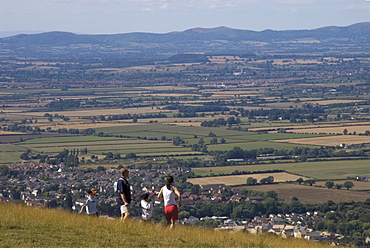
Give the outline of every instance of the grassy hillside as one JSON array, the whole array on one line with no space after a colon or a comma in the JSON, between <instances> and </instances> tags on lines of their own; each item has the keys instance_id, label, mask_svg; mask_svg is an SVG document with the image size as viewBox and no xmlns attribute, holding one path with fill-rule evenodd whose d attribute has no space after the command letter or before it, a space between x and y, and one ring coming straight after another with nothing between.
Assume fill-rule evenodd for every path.
<instances>
[{"instance_id":1,"label":"grassy hillside","mask_svg":"<svg viewBox=\"0 0 370 248\"><path fill-rule=\"evenodd\" d=\"M100 218L92 218L85 215L78 215L59 210L52 210L28 207L9 204L0 204L1 221L0 222L0 247L199 247L275 247L293 248L300 247L328 247L303 240L293 239L286 240L269 235L255 236L243 233L216 232L210 229L203 229L179 226L172 232L160 224L144 224L134 220L122 224L118 219L112 220Z\"/></svg>"}]
</instances>

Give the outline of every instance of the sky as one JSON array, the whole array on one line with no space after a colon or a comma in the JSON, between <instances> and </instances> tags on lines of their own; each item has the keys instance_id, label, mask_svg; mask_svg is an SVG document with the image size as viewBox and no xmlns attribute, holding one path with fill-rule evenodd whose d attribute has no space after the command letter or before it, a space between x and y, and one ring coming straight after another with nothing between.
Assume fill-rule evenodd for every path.
<instances>
[{"instance_id":1,"label":"sky","mask_svg":"<svg viewBox=\"0 0 370 248\"><path fill-rule=\"evenodd\" d=\"M63 31L81 34L107 34L137 32L164 33L184 30L197 27L209 28L223 26L239 29L260 31L265 29L286 30L311 29L328 26L348 26L357 22L370 22L370 0L0 0L0 34L29 33L55 31Z\"/></svg>"}]
</instances>

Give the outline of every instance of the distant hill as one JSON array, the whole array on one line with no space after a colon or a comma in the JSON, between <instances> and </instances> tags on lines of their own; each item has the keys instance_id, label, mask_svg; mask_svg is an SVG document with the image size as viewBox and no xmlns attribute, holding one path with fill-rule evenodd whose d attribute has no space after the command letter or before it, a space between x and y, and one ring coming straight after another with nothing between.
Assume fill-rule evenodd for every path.
<instances>
[{"instance_id":1,"label":"distant hill","mask_svg":"<svg viewBox=\"0 0 370 248\"><path fill-rule=\"evenodd\" d=\"M0 247L216 247L258 247L273 248L280 247L291 248L330 247L300 239L284 239L280 237L269 235L254 236L243 232L233 233L225 232L217 233L211 229L207 229L182 226L178 226L171 232L161 224L149 224L141 223L137 220L133 220L123 223L118 219L109 220L109 219L89 217L85 215L79 215L61 210L54 210L0 203L0 210L2 217L0 224L1 235L0 240Z\"/></svg>"},{"instance_id":2,"label":"distant hill","mask_svg":"<svg viewBox=\"0 0 370 248\"><path fill-rule=\"evenodd\" d=\"M138 58L169 57L175 54L186 53L263 53L269 51L294 53L298 52L335 52L336 48L350 52L357 47L361 50L368 49L370 42L370 22L363 22L344 27L332 26L309 30L287 30L281 31L271 30L257 31L234 29L226 27L206 28L195 28L179 32L173 32L161 34L153 33L132 33L101 35L83 35L64 32L51 32L36 34L21 34L0 39L0 53L4 56L25 56L48 59L57 58L97 58L112 57Z\"/></svg>"}]
</instances>

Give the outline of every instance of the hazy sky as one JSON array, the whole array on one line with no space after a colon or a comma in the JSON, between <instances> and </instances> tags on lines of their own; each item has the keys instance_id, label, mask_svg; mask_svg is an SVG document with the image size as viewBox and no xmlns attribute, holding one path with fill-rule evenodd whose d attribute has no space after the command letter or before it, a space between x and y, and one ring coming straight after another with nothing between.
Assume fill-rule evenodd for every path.
<instances>
[{"instance_id":1,"label":"hazy sky","mask_svg":"<svg viewBox=\"0 0 370 248\"><path fill-rule=\"evenodd\" d=\"M0 0L0 32L9 31L35 31L39 32L52 31L67 31L76 33L99 34L137 32L147 32L162 33L174 31L182 31L186 29L197 27L211 27L224 26L241 29L256 30L272 29L276 30L299 29L309 29L326 26L345 26L360 22L370 21L370 0Z\"/></svg>"}]
</instances>

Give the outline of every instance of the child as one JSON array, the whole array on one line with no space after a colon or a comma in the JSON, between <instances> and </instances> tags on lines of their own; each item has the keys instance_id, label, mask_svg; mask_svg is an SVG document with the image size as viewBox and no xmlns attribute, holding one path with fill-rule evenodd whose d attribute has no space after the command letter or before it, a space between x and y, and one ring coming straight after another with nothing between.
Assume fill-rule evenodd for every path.
<instances>
[{"instance_id":1,"label":"child","mask_svg":"<svg viewBox=\"0 0 370 248\"><path fill-rule=\"evenodd\" d=\"M152 217L153 206L153 202L149 199L150 194L147 192L142 195L141 205L142 211L142 220L146 221L150 221Z\"/></svg>"},{"instance_id":2,"label":"child","mask_svg":"<svg viewBox=\"0 0 370 248\"><path fill-rule=\"evenodd\" d=\"M182 198L181 194L177 188L173 186L174 180L172 176L167 176L166 179L166 185L162 187L158 196L158 200L159 199L164 202L164 207L165 205L164 211L167 223L170 227L171 230L175 227L175 223L178 218L178 207L181 207L182 203ZM179 202L176 201L175 196L177 196L179 200Z\"/></svg>"},{"instance_id":3,"label":"child","mask_svg":"<svg viewBox=\"0 0 370 248\"><path fill-rule=\"evenodd\" d=\"M102 209L98 203L98 201L95 197L95 196L97 192L96 190L92 188L88 192L89 197L84 204L81 209L79 213L81 214L83 211L85 207L86 209L86 213L91 216L97 216L99 215L98 210L102 211Z\"/></svg>"}]
</instances>

